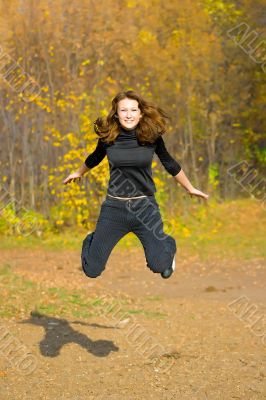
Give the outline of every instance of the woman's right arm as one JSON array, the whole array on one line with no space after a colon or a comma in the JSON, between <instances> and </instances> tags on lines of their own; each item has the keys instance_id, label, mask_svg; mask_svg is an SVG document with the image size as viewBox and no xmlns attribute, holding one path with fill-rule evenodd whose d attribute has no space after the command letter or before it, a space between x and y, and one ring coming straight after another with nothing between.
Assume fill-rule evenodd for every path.
<instances>
[{"instance_id":1,"label":"woman's right arm","mask_svg":"<svg viewBox=\"0 0 266 400\"><path fill-rule=\"evenodd\" d=\"M77 171L71 174L65 179L63 183L65 184L70 183L73 181L77 180L79 181L82 176L87 172L88 172L90 168L86 167L85 162Z\"/></svg>"},{"instance_id":2,"label":"woman's right arm","mask_svg":"<svg viewBox=\"0 0 266 400\"><path fill-rule=\"evenodd\" d=\"M104 158L106 154L106 148L104 143L99 139L96 147L94 151L87 157L85 161L77 171L71 174L65 179L63 183L66 184L71 182L77 180L79 181L82 176L91 169L98 165Z\"/></svg>"}]
</instances>

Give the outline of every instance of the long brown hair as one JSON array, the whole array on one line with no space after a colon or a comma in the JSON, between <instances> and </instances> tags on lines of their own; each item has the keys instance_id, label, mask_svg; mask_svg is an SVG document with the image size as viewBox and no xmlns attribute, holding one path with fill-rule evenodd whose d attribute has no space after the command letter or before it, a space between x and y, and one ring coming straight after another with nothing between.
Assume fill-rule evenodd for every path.
<instances>
[{"instance_id":1,"label":"long brown hair","mask_svg":"<svg viewBox=\"0 0 266 400\"><path fill-rule=\"evenodd\" d=\"M112 107L107 117L98 117L94 123L94 129L98 136L102 137L104 142L109 143L113 142L119 134L119 125L120 125L117 114L118 105L119 101L125 99L125 98L137 100L142 116L136 128L136 132L138 140L141 144L150 143L154 143L159 136L163 135L166 131L166 120L171 118L159 107L150 102L146 101L143 97L139 95L133 90L128 91L119 92L112 100Z\"/></svg>"}]
</instances>

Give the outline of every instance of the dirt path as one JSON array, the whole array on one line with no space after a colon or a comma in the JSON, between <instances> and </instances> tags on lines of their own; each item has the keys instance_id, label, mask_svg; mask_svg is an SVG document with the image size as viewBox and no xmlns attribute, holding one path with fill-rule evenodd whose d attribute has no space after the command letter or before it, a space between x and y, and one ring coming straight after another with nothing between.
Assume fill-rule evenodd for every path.
<instances>
[{"instance_id":1,"label":"dirt path","mask_svg":"<svg viewBox=\"0 0 266 400\"><path fill-rule=\"evenodd\" d=\"M195 257L189 257L179 254L176 271L168 281L147 269L141 248L121 251L115 248L110 257L105 271L99 279L86 278L80 268L78 252L55 252L39 250L5 250L1 251L1 263L10 265L13 272L33 281L41 282L44 287L62 287L72 289L83 288L89 295L102 296L107 293L116 296L126 296L139 311L118 319L115 313L103 313L87 319L66 319L47 316L39 318L28 316L24 321L13 318L0 318L1 327L11 333L35 356L36 368L29 374L24 373L4 356L0 353L0 400L76 400L98 399L131 400L158 399L162 400L185 399L225 399L258 400L266 398L265 379L265 351L266 337L265 296L265 260L211 260L204 263ZM242 318L237 305L241 302L247 312ZM247 314L249 306L256 314ZM145 348L141 345L146 339L148 344ZM138 330L142 335L138 339Z\"/></svg>"}]
</instances>

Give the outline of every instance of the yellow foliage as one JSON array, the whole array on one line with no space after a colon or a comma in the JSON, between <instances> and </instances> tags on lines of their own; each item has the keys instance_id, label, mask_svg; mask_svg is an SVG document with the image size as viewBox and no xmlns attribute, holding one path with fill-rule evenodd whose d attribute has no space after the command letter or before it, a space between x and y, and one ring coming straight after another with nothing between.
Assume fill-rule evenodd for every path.
<instances>
[{"instance_id":1,"label":"yellow foliage","mask_svg":"<svg viewBox=\"0 0 266 400\"><path fill-rule=\"evenodd\" d=\"M87 189L86 180L90 180L90 185L96 185L99 196L103 195L109 178L108 176L109 168L107 160L103 160L100 168L95 168L86 176L82 178L82 182L73 182L68 185L63 185L63 181L68 174L78 169L84 161L86 156L92 152L96 147L97 139L93 129L91 110L88 103L88 96L85 92L78 96L71 92L65 97L61 92L61 97L56 103L56 108L61 111L66 110L70 107L76 107L79 114L79 131L75 132L69 131L64 133L55 127L48 128L49 135L44 136L46 141L50 140L54 147L59 147L64 140L64 145L69 147L60 158L60 163L54 168L50 168L48 178L48 183L51 195L55 197L57 206L52 211L52 218L56 227L61 229L66 224L75 224L80 227L85 227L91 229L98 211L99 200L95 199L95 191L90 188ZM106 113L105 102L102 102L100 113Z\"/></svg>"},{"instance_id":2,"label":"yellow foliage","mask_svg":"<svg viewBox=\"0 0 266 400\"><path fill-rule=\"evenodd\" d=\"M186 238L191 236L190 230L188 228L184 227L182 229L183 236Z\"/></svg>"},{"instance_id":3,"label":"yellow foliage","mask_svg":"<svg viewBox=\"0 0 266 400\"><path fill-rule=\"evenodd\" d=\"M128 0L127 3L127 7L130 8L135 8L137 4L137 1L135 0Z\"/></svg>"},{"instance_id":4,"label":"yellow foliage","mask_svg":"<svg viewBox=\"0 0 266 400\"><path fill-rule=\"evenodd\" d=\"M117 82L109 76L106 78L107 83L108 82L112 84Z\"/></svg>"},{"instance_id":5,"label":"yellow foliage","mask_svg":"<svg viewBox=\"0 0 266 400\"><path fill-rule=\"evenodd\" d=\"M165 186L165 182L160 179L159 177L153 176L154 183L157 188L158 191L158 189L160 190L164 188Z\"/></svg>"},{"instance_id":6,"label":"yellow foliage","mask_svg":"<svg viewBox=\"0 0 266 400\"><path fill-rule=\"evenodd\" d=\"M90 64L90 60L88 59L86 60L84 60L81 65L84 66L89 65Z\"/></svg>"},{"instance_id":7,"label":"yellow foliage","mask_svg":"<svg viewBox=\"0 0 266 400\"><path fill-rule=\"evenodd\" d=\"M140 40L144 43L149 43L155 40L156 40L156 36L150 32L149 31L141 30L138 35Z\"/></svg>"}]
</instances>

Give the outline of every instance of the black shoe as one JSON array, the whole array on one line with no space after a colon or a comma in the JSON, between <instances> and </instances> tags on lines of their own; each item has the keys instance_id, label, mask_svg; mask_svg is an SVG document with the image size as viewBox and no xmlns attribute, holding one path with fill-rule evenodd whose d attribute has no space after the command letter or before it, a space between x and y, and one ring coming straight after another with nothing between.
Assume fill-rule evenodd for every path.
<instances>
[{"instance_id":1,"label":"black shoe","mask_svg":"<svg viewBox=\"0 0 266 400\"><path fill-rule=\"evenodd\" d=\"M165 271L164 270L161 274L162 278L166 279L170 277L172 275L173 271L172 267L167 268Z\"/></svg>"},{"instance_id":2,"label":"black shoe","mask_svg":"<svg viewBox=\"0 0 266 400\"><path fill-rule=\"evenodd\" d=\"M172 264L172 266L168 268L164 271L161 274L162 278L166 279L170 278L170 277L174 271L175 269L175 256L174 256Z\"/></svg>"}]
</instances>

